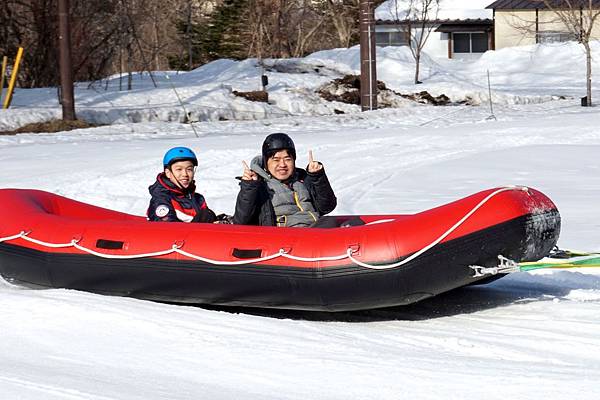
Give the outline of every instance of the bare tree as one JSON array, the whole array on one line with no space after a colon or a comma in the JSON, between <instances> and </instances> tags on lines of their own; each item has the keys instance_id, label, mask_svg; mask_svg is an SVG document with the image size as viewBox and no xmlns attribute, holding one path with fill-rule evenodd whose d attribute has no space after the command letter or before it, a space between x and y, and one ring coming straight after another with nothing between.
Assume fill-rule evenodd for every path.
<instances>
[{"instance_id":1,"label":"bare tree","mask_svg":"<svg viewBox=\"0 0 600 400\"><path fill-rule=\"evenodd\" d=\"M358 13L359 7L359 0L326 0L324 4L327 14L330 19L333 26L340 46L343 47L349 47L351 44L352 37L357 35L358 31L358 21L359 17Z\"/></svg>"},{"instance_id":2,"label":"bare tree","mask_svg":"<svg viewBox=\"0 0 600 400\"><path fill-rule=\"evenodd\" d=\"M71 0L70 8L73 72L73 79L92 81L123 70L123 65L130 64L133 71L159 69L175 58L184 44L177 32L178 13L191 2L198 8L214 0L174 0L167 2L156 0ZM57 0L1 0L0 5L0 54L14 54L20 45L26 49L18 84L22 87L56 86L58 82L58 52L57 39L58 33Z\"/></svg>"},{"instance_id":3,"label":"bare tree","mask_svg":"<svg viewBox=\"0 0 600 400\"><path fill-rule=\"evenodd\" d=\"M398 30L407 36L409 47L415 61L415 68L414 83L417 84L421 83L419 79L420 69L420 62L423 49L431 33L435 28L438 17L440 6L440 0L394 0L389 2L390 8L390 12L396 23L403 27Z\"/></svg>"},{"instance_id":4,"label":"bare tree","mask_svg":"<svg viewBox=\"0 0 600 400\"><path fill-rule=\"evenodd\" d=\"M299 57L315 51L335 47L348 47L358 43L358 0L170 0L70 0L70 15L72 47L73 79L77 81L96 81L112 74L128 75L130 84L133 72L169 68L193 68L219 57L239 58L252 57ZM57 0L0 0L0 54L14 54L20 45L26 49L18 84L22 87L56 86L58 82ZM222 27L223 16L218 11L228 4L236 9L236 20L219 35L207 35L213 27ZM372 0L375 7L384 0Z\"/></svg>"},{"instance_id":5,"label":"bare tree","mask_svg":"<svg viewBox=\"0 0 600 400\"><path fill-rule=\"evenodd\" d=\"M256 57L261 64L264 55L269 53L269 25L270 25L273 13L273 3L262 0L249 0L249 7L248 24L250 28L248 55Z\"/></svg>"},{"instance_id":6,"label":"bare tree","mask_svg":"<svg viewBox=\"0 0 600 400\"><path fill-rule=\"evenodd\" d=\"M300 57L320 46L328 35L324 32L326 24L325 11L316 0L249 0L248 17L243 33L248 39L248 56L257 56L260 60L263 56L276 57Z\"/></svg>"},{"instance_id":7,"label":"bare tree","mask_svg":"<svg viewBox=\"0 0 600 400\"><path fill-rule=\"evenodd\" d=\"M593 31L600 14L600 0L541 0L533 19L533 12L530 13L531 17L527 14L521 13L511 13L507 24L526 38L535 37L535 42L572 40L582 44L586 55L586 89L588 106L592 106L592 59L590 42L596 39L593 35ZM548 35L551 39L547 40Z\"/></svg>"},{"instance_id":8,"label":"bare tree","mask_svg":"<svg viewBox=\"0 0 600 400\"><path fill-rule=\"evenodd\" d=\"M592 33L600 12L600 2L591 0L565 0L561 1L543 0L546 7L551 10L574 38L583 45L586 55L586 73L587 105L592 106L592 58L590 45L590 41L594 39Z\"/></svg>"},{"instance_id":9,"label":"bare tree","mask_svg":"<svg viewBox=\"0 0 600 400\"><path fill-rule=\"evenodd\" d=\"M294 57L299 57L303 56L308 48L310 48L325 21L325 19L320 9L314 6L313 2L309 0L302 0L296 3L296 7L293 11L291 18L294 22L295 29L291 55Z\"/></svg>"}]
</instances>

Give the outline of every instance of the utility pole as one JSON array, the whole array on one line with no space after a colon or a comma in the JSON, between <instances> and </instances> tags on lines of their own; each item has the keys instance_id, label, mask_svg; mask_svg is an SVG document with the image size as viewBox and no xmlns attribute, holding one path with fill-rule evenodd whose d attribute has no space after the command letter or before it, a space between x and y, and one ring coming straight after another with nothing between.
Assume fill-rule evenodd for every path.
<instances>
[{"instance_id":1,"label":"utility pole","mask_svg":"<svg viewBox=\"0 0 600 400\"><path fill-rule=\"evenodd\" d=\"M360 88L361 98L361 107L362 111L374 110L377 109L377 87L376 64L376 50L374 13L373 0L360 0L360 48L361 70Z\"/></svg>"},{"instance_id":2,"label":"utility pole","mask_svg":"<svg viewBox=\"0 0 600 400\"><path fill-rule=\"evenodd\" d=\"M58 0L59 36L59 60L61 91L61 100L63 115L63 120L72 121L76 119L75 114L74 93L72 72L71 49L69 15L69 0Z\"/></svg>"}]
</instances>

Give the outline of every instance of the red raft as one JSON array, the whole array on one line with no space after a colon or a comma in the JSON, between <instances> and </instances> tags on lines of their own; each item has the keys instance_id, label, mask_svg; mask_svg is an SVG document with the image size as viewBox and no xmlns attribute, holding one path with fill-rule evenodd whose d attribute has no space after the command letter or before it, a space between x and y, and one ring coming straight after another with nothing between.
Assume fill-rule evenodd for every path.
<instances>
[{"instance_id":1,"label":"red raft","mask_svg":"<svg viewBox=\"0 0 600 400\"><path fill-rule=\"evenodd\" d=\"M332 216L338 228L285 228L227 225L148 222L145 218L101 208L38 190L0 189L0 274L9 282L31 287L76 289L98 293L172 302L331 311L357 310L409 304L486 278L475 276L471 266L495 267L501 255L517 262L537 260L547 255L557 242L560 230L560 215L552 201L539 191L521 187L491 189L433 209L411 215Z\"/></svg>"}]
</instances>

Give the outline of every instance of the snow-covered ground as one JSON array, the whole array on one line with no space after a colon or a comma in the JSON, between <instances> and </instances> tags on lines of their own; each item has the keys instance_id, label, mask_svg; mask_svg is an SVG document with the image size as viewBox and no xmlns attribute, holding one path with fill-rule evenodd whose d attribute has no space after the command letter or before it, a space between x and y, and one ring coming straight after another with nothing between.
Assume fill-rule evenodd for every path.
<instances>
[{"instance_id":1,"label":"snow-covered ground","mask_svg":"<svg viewBox=\"0 0 600 400\"><path fill-rule=\"evenodd\" d=\"M451 201L484 189L509 184L527 185L543 191L556 202L564 221L559 247L600 252L600 115L597 108L580 108L579 98L584 95L583 52L574 44L545 47L525 47L486 53L478 62L424 59L424 85L412 86L412 65L406 49L378 49L379 77L391 88L406 93L424 90L460 101L469 98L482 105L439 107L406 103L406 107L360 113L357 106L325 102L313 93L317 86L358 69L358 49L323 51L303 59L267 61L271 104L254 103L233 96L230 90L256 90L261 80L255 60L239 62L221 60L188 73L156 73L158 88L154 88L148 76L135 77L133 92L118 91L118 78L91 86L81 83L76 91L79 116L110 125L70 132L0 136L0 186L42 189L112 209L143 215L149 199L147 189L161 168L162 153L174 145L190 146L199 154L198 185L214 211L232 213L243 161L252 159L266 134L284 130L296 140L300 165L305 165L309 148L324 163L340 204L335 213L412 213ZM179 306L65 290L28 290L0 281L0 391L2 399L399 399L561 399L568 398L593 399L600 397L600 272L592 269L516 273L488 285L461 289L407 307L337 314ZM59 115L54 89L17 90L11 110L0 111L0 131ZM179 123L185 114L172 88L184 99L186 110L202 121L192 125ZM493 114L488 105L487 70L492 84Z\"/></svg>"}]
</instances>

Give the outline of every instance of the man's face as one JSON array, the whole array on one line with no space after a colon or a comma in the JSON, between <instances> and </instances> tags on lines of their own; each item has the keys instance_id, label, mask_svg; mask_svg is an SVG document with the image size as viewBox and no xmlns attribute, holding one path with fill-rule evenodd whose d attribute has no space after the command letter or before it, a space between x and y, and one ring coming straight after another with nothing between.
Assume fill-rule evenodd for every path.
<instances>
[{"instance_id":1,"label":"man's face","mask_svg":"<svg viewBox=\"0 0 600 400\"><path fill-rule=\"evenodd\" d=\"M295 168L295 163L293 158L289 155L287 150L281 150L276 153L271 157L267 161L267 169L270 174L275 178L281 181L284 181L290 178L294 172Z\"/></svg>"},{"instance_id":2,"label":"man's face","mask_svg":"<svg viewBox=\"0 0 600 400\"><path fill-rule=\"evenodd\" d=\"M172 164L170 168L165 169L165 172L168 178L178 186L181 188L188 188L194 178L195 168L192 162L186 160L184 161L179 161Z\"/></svg>"}]
</instances>

